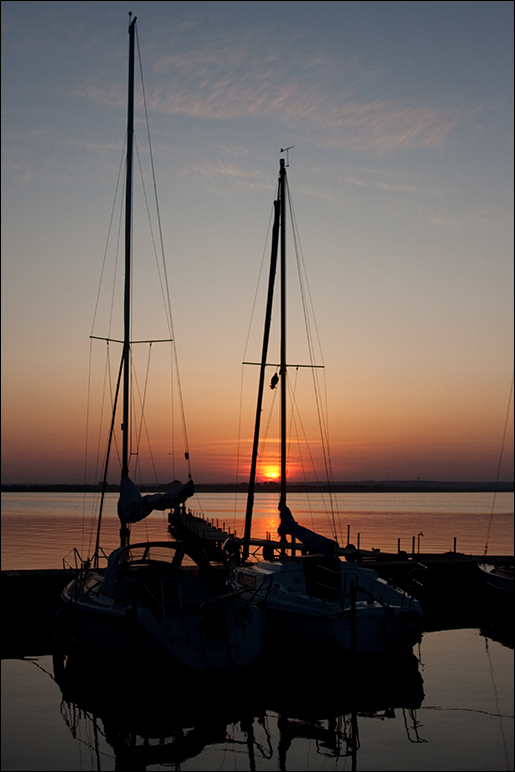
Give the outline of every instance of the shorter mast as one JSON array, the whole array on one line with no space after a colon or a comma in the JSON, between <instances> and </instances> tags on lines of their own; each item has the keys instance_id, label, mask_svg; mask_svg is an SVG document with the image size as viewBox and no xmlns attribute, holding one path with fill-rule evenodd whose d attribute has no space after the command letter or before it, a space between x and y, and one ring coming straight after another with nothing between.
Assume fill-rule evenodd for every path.
<instances>
[{"instance_id":1,"label":"shorter mast","mask_svg":"<svg viewBox=\"0 0 515 772\"><path fill-rule=\"evenodd\" d=\"M277 199L274 203L274 218L267 301L261 359L254 433L251 467L248 491L243 544L242 559L246 560L249 555L249 548L250 544L255 482L257 466L258 449L266 364L271 323L274 287L277 264L277 260L280 224L280 203Z\"/></svg>"},{"instance_id":2,"label":"shorter mast","mask_svg":"<svg viewBox=\"0 0 515 772\"><path fill-rule=\"evenodd\" d=\"M280 486L280 510L286 506L287 484L287 472L286 468L287 446L286 414L287 406L286 323L286 200L286 171L284 159L280 159L280 184L281 230L281 305L280 318L281 322L280 335L280 378L281 388L280 431L281 453ZM281 544L281 556L284 557L287 543L286 534L281 530L280 540Z\"/></svg>"},{"instance_id":3,"label":"shorter mast","mask_svg":"<svg viewBox=\"0 0 515 772\"><path fill-rule=\"evenodd\" d=\"M264 386L272 313L274 288L280 237L281 235L281 252L284 253L284 239L281 234L281 226L284 215L284 179L285 175L284 160L281 158L278 191L278 197L274 204L274 222L273 227L269 277L261 360L253 444L245 520L242 556L243 561L248 559L250 543L256 473ZM281 365L281 373L286 370ZM285 351L281 350L285 357Z\"/></svg>"}]
</instances>

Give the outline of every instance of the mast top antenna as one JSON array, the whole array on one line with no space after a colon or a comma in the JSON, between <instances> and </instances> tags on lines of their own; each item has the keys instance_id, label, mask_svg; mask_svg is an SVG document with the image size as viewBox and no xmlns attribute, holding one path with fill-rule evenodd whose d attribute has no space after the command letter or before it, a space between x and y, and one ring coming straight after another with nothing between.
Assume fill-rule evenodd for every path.
<instances>
[{"instance_id":1,"label":"mast top antenna","mask_svg":"<svg viewBox=\"0 0 515 772\"><path fill-rule=\"evenodd\" d=\"M286 148L281 148L280 153L286 152L286 166L289 167L289 158L288 151L294 147L295 146L290 146Z\"/></svg>"}]
</instances>

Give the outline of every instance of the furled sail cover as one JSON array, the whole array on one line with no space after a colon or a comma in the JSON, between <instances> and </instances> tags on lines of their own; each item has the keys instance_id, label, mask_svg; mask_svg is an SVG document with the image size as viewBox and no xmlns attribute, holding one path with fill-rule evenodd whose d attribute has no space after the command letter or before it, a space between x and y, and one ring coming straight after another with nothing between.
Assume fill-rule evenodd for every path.
<instances>
[{"instance_id":1,"label":"furled sail cover","mask_svg":"<svg viewBox=\"0 0 515 772\"><path fill-rule=\"evenodd\" d=\"M118 514L122 523L132 523L137 522L145 518L154 510L161 510L172 509L181 504L195 492L192 480L184 485L162 494L142 495L127 475L121 481L118 505Z\"/></svg>"},{"instance_id":2,"label":"furled sail cover","mask_svg":"<svg viewBox=\"0 0 515 772\"><path fill-rule=\"evenodd\" d=\"M278 531L279 535L288 534L296 538L309 549L328 557L335 555L337 546L336 542L318 534L300 525L295 521L289 508L281 501L279 505L280 517L281 522Z\"/></svg>"}]
</instances>

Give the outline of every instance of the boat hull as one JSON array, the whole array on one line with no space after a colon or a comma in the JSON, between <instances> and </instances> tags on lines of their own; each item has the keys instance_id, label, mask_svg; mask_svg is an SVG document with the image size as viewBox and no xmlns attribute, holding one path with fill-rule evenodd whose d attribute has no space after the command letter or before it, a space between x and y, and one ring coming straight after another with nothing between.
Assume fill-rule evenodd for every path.
<instances>
[{"instance_id":1,"label":"boat hull","mask_svg":"<svg viewBox=\"0 0 515 772\"><path fill-rule=\"evenodd\" d=\"M213 614L201 612L161 621L147 609L99 609L64 601L58 626L57 638L62 648L68 646L99 651L150 657L154 656L171 658L188 668L206 670L218 670L251 665L258 657L263 647L265 634L265 618L263 612L243 601L237 601L226 608L221 607Z\"/></svg>"},{"instance_id":2,"label":"boat hull","mask_svg":"<svg viewBox=\"0 0 515 772\"><path fill-rule=\"evenodd\" d=\"M505 597L506 599L513 598L514 590L514 575L513 568L497 568L493 565L484 564L478 565L484 577L485 583L491 590L496 591L500 597Z\"/></svg>"},{"instance_id":3,"label":"boat hull","mask_svg":"<svg viewBox=\"0 0 515 772\"><path fill-rule=\"evenodd\" d=\"M422 612L419 603L379 578L374 571L341 564L340 573L334 572L339 587L326 597L318 596L309 591L305 578L304 566L302 560L284 562L264 562L236 570L234 578L235 586L248 587L247 599L258 604L267 614L269 634L294 641L297 646L302 641L314 644L335 647L344 652L379 656L411 650L422 638ZM351 580L354 588L353 594L349 592Z\"/></svg>"},{"instance_id":4,"label":"boat hull","mask_svg":"<svg viewBox=\"0 0 515 772\"><path fill-rule=\"evenodd\" d=\"M282 604L271 598L263 607L267 614L270 634L281 638L288 637L296 641L309 641L316 644L336 647L344 652L368 655L381 656L397 652L410 651L421 639L422 631L421 616L416 612L361 607L352 612L302 613L291 610L291 605Z\"/></svg>"},{"instance_id":5,"label":"boat hull","mask_svg":"<svg viewBox=\"0 0 515 772\"><path fill-rule=\"evenodd\" d=\"M198 670L218 670L248 666L256 660L264 645L266 626L265 612L235 594L221 592L206 584L196 575L163 564L134 566L122 561L122 566L118 567L118 555L113 553L114 558L105 572L98 570L80 575L65 588L62 594L62 607L56 620L56 643L62 652L71 647L139 656L163 656L174 659L183 666Z\"/></svg>"}]
</instances>

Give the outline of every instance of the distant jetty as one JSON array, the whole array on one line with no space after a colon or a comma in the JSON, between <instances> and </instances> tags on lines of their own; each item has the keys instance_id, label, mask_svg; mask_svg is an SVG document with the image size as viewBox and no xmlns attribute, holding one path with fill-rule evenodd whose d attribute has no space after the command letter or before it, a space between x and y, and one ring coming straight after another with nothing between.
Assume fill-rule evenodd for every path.
<instances>
[{"instance_id":1,"label":"distant jetty","mask_svg":"<svg viewBox=\"0 0 515 772\"><path fill-rule=\"evenodd\" d=\"M336 482L331 485L315 483L290 483L289 491L293 493L322 493L326 492L347 493L394 493L405 492L409 493L422 492L514 492L514 482L451 482L414 480L416 481L382 481ZM96 492L101 490L100 483L96 485L72 484L1 484L1 491L8 493L14 492L57 493ZM248 489L247 482L239 484L231 483L195 483L195 490L200 493L245 493ZM179 480L168 483L138 486L142 492L160 492L170 490L182 484ZM255 493L269 493L278 492L280 488L277 482L256 483ZM119 492L119 485L108 484L105 491L115 493Z\"/></svg>"}]
</instances>

